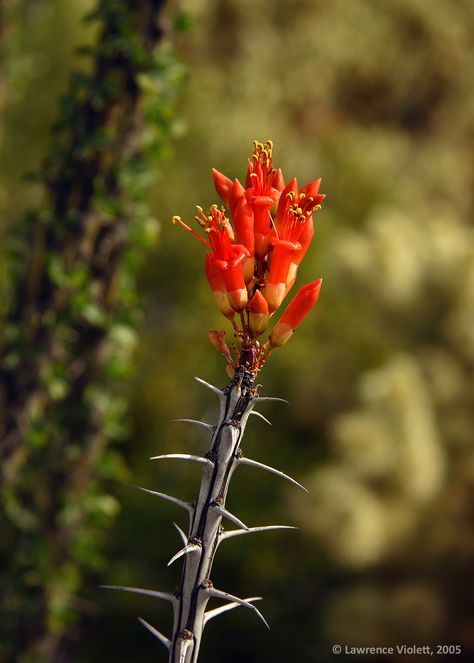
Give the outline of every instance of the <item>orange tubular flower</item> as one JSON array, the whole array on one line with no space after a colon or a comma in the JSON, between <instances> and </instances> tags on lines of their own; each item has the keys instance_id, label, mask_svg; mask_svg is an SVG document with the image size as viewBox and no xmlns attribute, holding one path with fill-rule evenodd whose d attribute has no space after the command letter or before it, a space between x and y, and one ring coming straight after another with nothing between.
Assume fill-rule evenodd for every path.
<instances>
[{"instance_id":1,"label":"orange tubular flower","mask_svg":"<svg viewBox=\"0 0 474 663\"><path fill-rule=\"evenodd\" d=\"M247 188L245 193L248 201L254 212L255 256L259 259L263 259L268 251L270 243L271 219L270 208L278 200L281 186L283 182L281 171L277 171L273 168L272 157L273 144L270 140L264 144L254 141L254 150L252 161L248 161L248 169L246 181Z\"/></svg>"},{"instance_id":2,"label":"orange tubular flower","mask_svg":"<svg viewBox=\"0 0 474 663\"><path fill-rule=\"evenodd\" d=\"M245 196L245 192L240 182L236 179L233 184L229 199L229 207L236 234L237 241L245 246L252 257L254 254L254 218L252 209L248 203Z\"/></svg>"},{"instance_id":3,"label":"orange tubular flower","mask_svg":"<svg viewBox=\"0 0 474 663\"><path fill-rule=\"evenodd\" d=\"M230 305L226 287L221 272L214 264L211 253L207 252L205 260L205 268L206 276L219 309L223 315L231 319L232 319L235 314L234 310Z\"/></svg>"},{"instance_id":4,"label":"orange tubular flower","mask_svg":"<svg viewBox=\"0 0 474 663\"><path fill-rule=\"evenodd\" d=\"M254 218L252 209L248 204L245 197L242 196L233 211L232 218L235 229L236 241L247 249L248 253L243 262L242 268L246 285L253 279L255 268L254 251L255 247L254 228Z\"/></svg>"},{"instance_id":5,"label":"orange tubular flower","mask_svg":"<svg viewBox=\"0 0 474 663\"><path fill-rule=\"evenodd\" d=\"M226 289L229 302L232 308L237 312L243 311L247 305L248 297L242 267L243 260L250 255L248 250L240 244L233 244L228 228L229 223L223 211L213 205L207 218L201 209L200 216L194 217L206 231L210 246L213 252L210 257L213 267L220 271Z\"/></svg>"},{"instance_id":6,"label":"orange tubular flower","mask_svg":"<svg viewBox=\"0 0 474 663\"><path fill-rule=\"evenodd\" d=\"M207 259L209 263L207 269L208 279L214 292L222 292L220 289L223 282L229 303L233 310L239 313L245 309L248 301L248 296L241 263L249 256L249 251L242 245L233 243L233 230L224 212L214 204L206 217L201 207L197 207L199 214L194 217L198 223L205 231L207 235L207 241L176 216L172 219L179 222L185 228L212 250ZM216 270L221 273L222 283L217 281ZM212 272L212 283L210 276Z\"/></svg>"},{"instance_id":7,"label":"orange tubular flower","mask_svg":"<svg viewBox=\"0 0 474 663\"><path fill-rule=\"evenodd\" d=\"M241 313L245 308L248 301L248 295L245 283L242 264L248 254L247 249L241 245L231 245L229 254L224 258L217 258L215 254L210 256L214 266L221 271L222 276L227 292L227 296L230 304L235 311Z\"/></svg>"},{"instance_id":8,"label":"orange tubular flower","mask_svg":"<svg viewBox=\"0 0 474 663\"><path fill-rule=\"evenodd\" d=\"M270 335L271 348L279 347L285 344L318 300L323 279L319 279L302 287L289 305L281 318L274 327Z\"/></svg>"},{"instance_id":9,"label":"orange tubular flower","mask_svg":"<svg viewBox=\"0 0 474 663\"><path fill-rule=\"evenodd\" d=\"M274 247L271 262L270 270L264 293L271 312L275 311L281 304L286 294L293 284L296 277L297 268L310 244L314 233L312 218L312 214L319 206L325 195L318 194L320 180L315 181L298 190L297 182L295 178L290 181L281 194L278 207L275 234L271 239L271 243Z\"/></svg>"},{"instance_id":10,"label":"orange tubular flower","mask_svg":"<svg viewBox=\"0 0 474 663\"><path fill-rule=\"evenodd\" d=\"M295 281L298 267L306 254L314 236L314 224L312 215L308 217L299 238L299 242L301 245L301 249L297 250L292 257L287 282L287 293ZM321 180L320 178L311 182L303 187L300 192L309 197L313 197L319 206L326 196L318 193Z\"/></svg>"},{"instance_id":11,"label":"orange tubular flower","mask_svg":"<svg viewBox=\"0 0 474 663\"><path fill-rule=\"evenodd\" d=\"M254 259L255 238L254 235L254 217L253 210L247 202L244 188L237 178L233 182L224 175L215 169L212 169L212 174L214 181L216 190L220 196L228 204L236 234L236 241L246 247L250 255L243 260L243 271L246 283L248 283L253 279L255 266Z\"/></svg>"}]
</instances>

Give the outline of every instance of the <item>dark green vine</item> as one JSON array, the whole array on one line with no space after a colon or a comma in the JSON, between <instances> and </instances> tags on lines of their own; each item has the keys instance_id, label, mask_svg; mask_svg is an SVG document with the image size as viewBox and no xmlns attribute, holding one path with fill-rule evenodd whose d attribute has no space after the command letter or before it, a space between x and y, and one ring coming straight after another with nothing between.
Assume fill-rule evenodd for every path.
<instances>
[{"instance_id":1,"label":"dark green vine","mask_svg":"<svg viewBox=\"0 0 474 663\"><path fill-rule=\"evenodd\" d=\"M28 214L11 235L11 305L5 322L0 372L0 429L2 438L0 472L3 506L0 551L2 609L0 660L31 661L55 661L81 609L77 594L90 573L102 568L106 530L118 507L107 486L127 470L113 444L126 435L125 409L121 385L130 376L139 310L135 280L140 261L154 240L154 224L145 201L151 178L150 159L166 157L174 123L174 103L185 78L182 67L173 54L170 35L165 35L158 21L164 3L159 0L102 0L89 20L98 22L97 46L82 51L90 65L72 75L52 137L50 152L36 178L44 188L44 205ZM181 14L176 21L177 29L187 25Z\"/></svg>"}]
</instances>

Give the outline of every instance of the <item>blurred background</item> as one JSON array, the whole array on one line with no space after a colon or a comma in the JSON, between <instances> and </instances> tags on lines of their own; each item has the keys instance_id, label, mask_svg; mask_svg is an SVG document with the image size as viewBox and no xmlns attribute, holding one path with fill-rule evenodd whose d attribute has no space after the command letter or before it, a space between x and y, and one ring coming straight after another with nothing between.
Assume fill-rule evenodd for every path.
<instances>
[{"instance_id":1,"label":"blurred background","mask_svg":"<svg viewBox=\"0 0 474 663\"><path fill-rule=\"evenodd\" d=\"M85 662L166 660L160 645L142 630L135 618L140 615L166 633L172 624L168 608L142 597L101 592L97 584L118 584L169 590L178 582L179 568L165 565L180 544L171 522L185 523L181 512L134 489L134 483L192 500L199 484L198 469L149 463L148 456L170 452L205 452L207 436L170 421L181 416L214 421L218 403L192 379L195 375L223 387L226 381L224 361L206 341L209 327L229 328L216 311L203 271L203 252L193 239L169 221L174 213L190 221L197 203L205 208L217 201L209 171L214 166L229 176L243 178L253 139L274 141L274 164L302 184L321 176L326 200L317 217L315 241L300 271L298 285L322 276L325 282L319 304L287 346L275 352L259 378L262 393L287 398L290 404L264 405L272 429L256 418L248 428L245 453L290 473L310 489L309 496L269 475L242 467L230 488L229 507L249 524L296 524L298 532L272 532L232 541L218 552L213 579L216 586L239 596L263 595L262 609L272 628L269 633L245 609L221 617L209 625L201 654L205 662L229 661L330 661L332 644L367 646L406 644L460 645L464 653L455 660L473 660L474 652L474 388L474 85L474 4L468 0L306 1L192 0L171 7L190 28L174 36L174 52L187 69L188 83L177 99L170 147L154 165L156 172L146 194L151 210L148 222L156 244L143 249L138 270L139 321L130 377L121 384L128 408L117 413L117 424L128 426L114 453L121 470L108 485L108 510L115 516L103 538L104 560L77 591L74 645L67 660ZM37 169L47 149L59 99L77 62L76 46L95 42L95 28L81 19L96 4L90 0L14 0L4 18L0 80L0 214L3 234L42 199L39 187L24 180L25 173ZM4 248L1 267L5 307L9 268ZM359 660L407 660L397 655Z\"/></svg>"}]
</instances>

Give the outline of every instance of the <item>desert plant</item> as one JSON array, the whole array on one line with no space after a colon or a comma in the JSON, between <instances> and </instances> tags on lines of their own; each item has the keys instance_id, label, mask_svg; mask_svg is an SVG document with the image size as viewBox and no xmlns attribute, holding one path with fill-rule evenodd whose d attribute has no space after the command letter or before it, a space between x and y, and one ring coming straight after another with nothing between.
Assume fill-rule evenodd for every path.
<instances>
[{"instance_id":1,"label":"desert plant","mask_svg":"<svg viewBox=\"0 0 474 663\"><path fill-rule=\"evenodd\" d=\"M170 640L142 618L141 623L167 647L170 663L193 663L197 661L204 627L209 620L230 609L241 606L251 609L267 624L263 616L253 603L261 597L240 598L215 588L210 578L215 553L221 542L237 536L270 530L292 528L285 525L249 527L226 509L226 498L233 472L240 465L253 466L280 476L303 488L299 483L279 470L244 456L241 445L248 418L252 414L263 417L253 406L276 398L259 396L254 380L274 349L284 345L317 301L322 283L321 278L302 287L264 342L261 337L267 332L271 316L277 311L296 280L298 267L314 237L313 217L325 196L319 193L320 180L315 180L300 189L295 178L285 184L282 172L273 167L271 140L264 143L255 142L252 158L249 162L245 188L237 179L233 182L217 170L212 171L217 192L230 209L230 222L223 208L213 205L207 214L199 206L195 220L204 233L204 237L189 226L178 216L173 218L206 246L205 267L206 275L220 311L232 324L235 339L230 348L225 344L225 330L210 329L209 340L226 359L230 383L222 390L198 378L199 382L216 394L220 401L220 416L215 425L193 420L182 420L208 430L211 435L210 448L204 456L179 453L156 456L152 460L183 460L201 464L203 469L201 485L197 499L192 504L155 490L143 489L148 493L174 503L189 513L189 526L187 535L178 527L184 546L168 563L184 557L180 588L175 594L132 587L107 587L151 596L171 602L174 610L173 634ZM206 610L210 598L225 600L223 605L211 610ZM221 523L224 518L238 527L226 531Z\"/></svg>"}]
</instances>

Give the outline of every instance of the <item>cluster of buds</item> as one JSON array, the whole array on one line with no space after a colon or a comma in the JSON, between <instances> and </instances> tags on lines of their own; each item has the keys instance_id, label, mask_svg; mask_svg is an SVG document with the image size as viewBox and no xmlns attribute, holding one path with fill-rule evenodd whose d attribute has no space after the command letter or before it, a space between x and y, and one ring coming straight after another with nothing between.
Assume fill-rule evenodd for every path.
<instances>
[{"instance_id":1,"label":"cluster of buds","mask_svg":"<svg viewBox=\"0 0 474 663\"><path fill-rule=\"evenodd\" d=\"M260 337L268 331L270 319L279 308L295 282L298 268L310 245L314 234L313 216L325 196L319 193L320 178L300 188L295 177L286 184L281 169L273 168L271 140L264 143L255 141L252 158L248 163L245 188L237 178L233 181L213 168L212 173L217 193L227 206L230 214L230 221L223 207L212 206L207 214L199 207L195 218L204 233L204 237L190 227L178 216L172 217L207 246L204 269L220 312L232 322L236 337L242 347L233 346L237 357L233 358L223 339L224 333L212 329L211 340L226 357L231 371L240 366L255 372L259 370L273 349L284 345L317 301L322 283L319 279L302 287L274 326L265 342Z\"/></svg>"}]
</instances>

